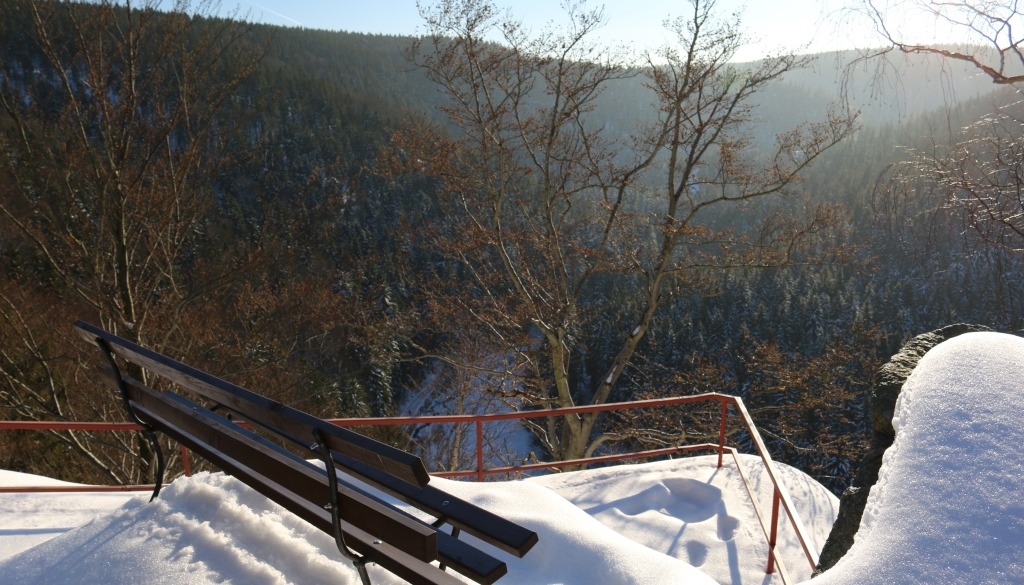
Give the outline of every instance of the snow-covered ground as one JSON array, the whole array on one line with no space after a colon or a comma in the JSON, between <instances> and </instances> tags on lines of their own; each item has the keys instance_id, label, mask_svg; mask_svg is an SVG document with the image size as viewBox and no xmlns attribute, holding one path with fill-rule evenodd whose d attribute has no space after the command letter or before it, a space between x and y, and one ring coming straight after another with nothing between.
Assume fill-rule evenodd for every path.
<instances>
[{"instance_id":1,"label":"snow-covered ground","mask_svg":"<svg viewBox=\"0 0 1024 585\"><path fill-rule=\"evenodd\" d=\"M139 583L208 584L212 583L263 584L358 583L356 574L337 552L333 540L231 477L218 473L174 480L152 504L147 496L0 495L0 559L0 583L129 585ZM728 459L720 470L714 455L547 476L522 481L475 483L432 478L432 484L538 531L540 542L523 560L490 549L509 564L509 573L498 583L532 585L551 583L589 585L600 583L648 585L663 583L771 583L779 580L766 577L767 545L734 464ZM820 549L837 511L837 499L795 468L778 466L801 511ZM761 494L762 509L769 509L772 488L758 458L744 455L742 462ZM786 526L782 531L786 566L796 575L806 577L811 571ZM402 583L382 570L371 571L374 584ZM10 472L0 472L0 485L35 479ZM82 507L67 515L77 498Z\"/></svg>"},{"instance_id":2,"label":"snow-covered ground","mask_svg":"<svg viewBox=\"0 0 1024 585\"><path fill-rule=\"evenodd\" d=\"M856 544L839 565L811 583L825 585L853 583L1024 583L1024 463L1018 448L1024 441L1024 419L1018 412L1024 379L1024 339L988 333L957 336L928 353L908 382L897 408L897 437L873 489ZM0 495L0 582L15 584L213 584L358 583L355 573L339 556L331 539L230 477L217 473L173 481L155 502L123 495ZM767 584L779 581L763 573L767 552L762 533L732 462L718 470L712 456L560 474L513 482L468 483L433 479L445 489L538 531L540 542L523 560L505 557L510 573L498 582L505 585L710 583ZM838 507L834 497L799 471L779 464L780 472L817 549L823 544ZM798 582L811 572L785 522L780 543L787 567ZM760 495L762 509L769 509L771 488L755 457L742 459ZM43 482L38 478L0 471L0 485ZM372 567L373 583L400 583L398 579Z\"/></svg>"}]
</instances>

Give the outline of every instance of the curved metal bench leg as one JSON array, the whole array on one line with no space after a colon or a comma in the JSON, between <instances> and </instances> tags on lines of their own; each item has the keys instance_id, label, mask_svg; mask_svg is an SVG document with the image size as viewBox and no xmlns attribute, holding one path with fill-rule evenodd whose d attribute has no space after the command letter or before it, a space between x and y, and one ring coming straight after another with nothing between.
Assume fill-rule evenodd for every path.
<instances>
[{"instance_id":1,"label":"curved metal bench leg","mask_svg":"<svg viewBox=\"0 0 1024 585\"><path fill-rule=\"evenodd\" d=\"M338 495L338 485L337 474L331 453L323 431L319 429L314 429L313 434L316 441L316 450L324 462L329 484L330 496L330 503L326 506L330 509L332 516L332 523L336 545L343 556L353 563L359 574L363 585L371 585L366 566L366 559L351 551L345 543L343 533L341 529L340 508L340 501Z\"/></svg>"}]
</instances>

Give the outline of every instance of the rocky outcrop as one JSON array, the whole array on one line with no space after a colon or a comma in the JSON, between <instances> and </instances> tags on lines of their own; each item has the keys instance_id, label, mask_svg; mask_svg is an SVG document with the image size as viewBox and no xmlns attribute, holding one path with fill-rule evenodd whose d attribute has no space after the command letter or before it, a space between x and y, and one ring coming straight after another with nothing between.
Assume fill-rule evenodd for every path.
<instances>
[{"instance_id":1,"label":"rocky outcrop","mask_svg":"<svg viewBox=\"0 0 1024 585\"><path fill-rule=\"evenodd\" d=\"M872 448L863 458L852 484L841 496L839 513L821 553L815 576L835 565L852 546L872 486L876 483L885 451L893 442L895 435L892 423L896 403L903 385L921 358L931 349L946 340L969 332L988 331L986 327L967 324L954 324L913 338L877 372L871 396Z\"/></svg>"}]
</instances>

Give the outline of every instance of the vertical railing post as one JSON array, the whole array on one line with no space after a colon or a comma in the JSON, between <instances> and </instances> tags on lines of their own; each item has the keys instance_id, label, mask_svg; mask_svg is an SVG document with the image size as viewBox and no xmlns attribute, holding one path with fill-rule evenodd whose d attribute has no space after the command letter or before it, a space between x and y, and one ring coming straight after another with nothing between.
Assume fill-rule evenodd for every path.
<instances>
[{"instance_id":1,"label":"vertical railing post","mask_svg":"<svg viewBox=\"0 0 1024 585\"><path fill-rule=\"evenodd\" d=\"M728 409L728 402L724 398L721 402L721 408L718 451L718 468L721 468L723 464L723 459L726 430L726 421Z\"/></svg>"},{"instance_id":2,"label":"vertical railing post","mask_svg":"<svg viewBox=\"0 0 1024 585\"><path fill-rule=\"evenodd\" d=\"M478 419L476 421L476 437L477 471L477 481L481 483L484 479L483 460L483 443L482 420Z\"/></svg>"},{"instance_id":3,"label":"vertical railing post","mask_svg":"<svg viewBox=\"0 0 1024 585\"><path fill-rule=\"evenodd\" d=\"M180 448L181 455L184 468L184 472L186 477L191 477L192 473L191 472L190 462L187 448L183 445L181 445Z\"/></svg>"},{"instance_id":4,"label":"vertical railing post","mask_svg":"<svg viewBox=\"0 0 1024 585\"><path fill-rule=\"evenodd\" d=\"M779 515L779 507L781 495L777 485L773 492L772 515L769 542L769 553L766 574L770 574L774 573L775 565L775 549L777 542L777 535Z\"/></svg>"}]
</instances>

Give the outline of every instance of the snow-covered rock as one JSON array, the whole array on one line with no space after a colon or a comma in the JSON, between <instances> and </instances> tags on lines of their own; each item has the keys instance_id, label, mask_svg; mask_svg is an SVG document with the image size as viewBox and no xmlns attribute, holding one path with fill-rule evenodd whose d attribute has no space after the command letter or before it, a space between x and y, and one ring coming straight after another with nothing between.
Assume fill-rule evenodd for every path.
<instances>
[{"instance_id":1,"label":"snow-covered rock","mask_svg":"<svg viewBox=\"0 0 1024 585\"><path fill-rule=\"evenodd\" d=\"M815 585L894 583L911 584L960 583L1024 583L1024 459L1020 456L1024 439L1024 417L1019 413L1024 395L1024 339L999 333L969 333L944 342L928 352L908 379L899 398L892 423L897 437L885 456L877 484L872 488L853 547L834 568L811 581Z\"/></svg>"}]
</instances>

